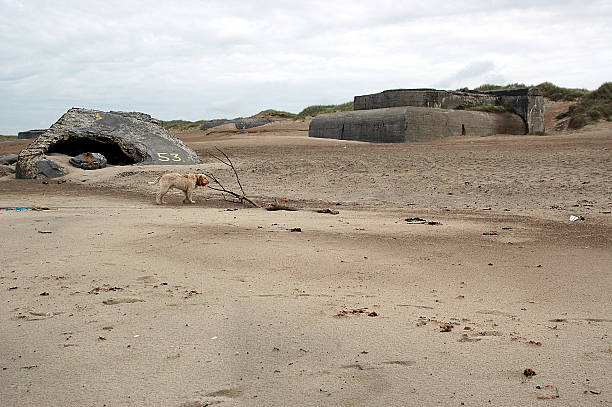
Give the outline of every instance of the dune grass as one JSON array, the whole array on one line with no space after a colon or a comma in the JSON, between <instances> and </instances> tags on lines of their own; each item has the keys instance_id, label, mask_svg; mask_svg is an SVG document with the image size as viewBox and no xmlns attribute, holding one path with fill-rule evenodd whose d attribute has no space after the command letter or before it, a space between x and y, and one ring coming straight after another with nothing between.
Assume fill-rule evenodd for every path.
<instances>
[{"instance_id":1,"label":"dune grass","mask_svg":"<svg viewBox=\"0 0 612 407\"><path fill-rule=\"evenodd\" d=\"M557 119L569 118L568 128L577 129L581 128L588 124L604 119L608 121L612 121L612 82L606 82L600 86L597 90L587 93L578 100L576 104L570 107L568 111L557 116Z\"/></svg>"},{"instance_id":2,"label":"dune grass","mask_svg":"<svg viewBox=\"0 0 612 407\"><path fill-rule=\"evenodd\" d=\"M488 84L484 84L476 88L474 88L474 91L485 91L496 90L513 89L522 88L526 87L526 85L522 83L515 83L511 84L508 84L504 86L500 85Z\"/></svg>"},{"instance_id":3,"label":"dune grass","mask_svg":"<svg viewBox=\"0 0 612 407\"><path fill-rule=\"evenodd\" d=\"M206 121L204 120L195 121L179 120L172 120L170 121L164 121L163 126L166 130L175 131L181 131L194 130L199 129L201 125Z\"/></svg>"},{"instance_id":4,"label":"dune grass","mask_svg":"<svg viewBox=\"0 0 612 407\"><path fill-rule=\"evenodd\" d=\"M512 84L503 85L489 84L484 84L471 90L473 91L484 92L494 90L514 89L528 87L522 83L514 83ZM458 91L471 91L467 86L462 88L456 89Z\"/></svg>"},{"instance_id":5,"label":"dune grass","mask_svg":"<svg viewBox=\"0 0 612 407\"><path fill-rule=\"evenodd\" d=\"M273 109L269 109L262 111L250 117L253 118L283 118L292 119L296 117L297 116L296 114L284 111L281 111Z\"/></svg>"},{"instance_id":6,"label":"dune grass","mask_svg":"<svg viewBox=\"0 0 612 407\"><path fill-rule=\"evenodd\" d=\"M296 118L301 119L309 116L314 117L320 114L329 113L348 111L353 110L354 106L354 102L347 102L347 103L335 105L314 105L307 107L297 114Z\"/></svg>"},{"instance_id":7,"label":"dune grass","mask_svg":"<svg viewBox=\"0 0 612 407\"><path fill-rule=\"evenodd\" d=\"M587 89L570 88L566 88L560 87L555 85L550 82L544 82L536 86L541 92L542 92L543 96L554 101L575 101L589 93Z\"/></svg>"}]
</instances>

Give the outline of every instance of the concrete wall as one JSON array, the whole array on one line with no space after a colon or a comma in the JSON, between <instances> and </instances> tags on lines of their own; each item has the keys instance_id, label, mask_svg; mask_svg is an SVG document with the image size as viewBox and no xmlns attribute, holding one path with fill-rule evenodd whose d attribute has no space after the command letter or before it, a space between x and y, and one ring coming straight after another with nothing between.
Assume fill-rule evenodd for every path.
<instances>
[{"instance_id":1,"label":"concrete wall","mask_svg":"<svg viewBox=\"0 0 612 407\"><path fill-rule=\"evenodd\" d=\"M354 101L354 110L364 110L404 106L425 107L451 109L464 108L470 106L490 104L494 105L498 96L464 92L454 92L442 90L428 89L399 89L397 90L388 90L375 94L359 96L355 96Z\"/></svg>"},{"instance_id":2,"label":"concrete wall","mask_svg":"<svg viewBox=\"0 0 612 407\"><path fill-rule=\"evenodd\" d=\"M365 110L405 106L424 107L450 109L459 109L479 105L492 105L502 102L512 107L517 114L527 123L527 132L532 133L544 132L544 115L545 109L544 102L541 92L536 88L522 88L506 90L485 92L472 92L450 91L430 89L407 89L389 90L370 95L354 96L354 110Z\"/></svg>"},{"instance_id":3,"label":"concrete wall","mask_svg":"<svg viewBox=\"0 0 612 407\"><path fill-rule=\"evenodd\" d=\"M529 134L543 133L545 130L544 124L545 108L545 103L541 92L536 88L523 88L519 89L513 89L485 92L499 98L503 103L512 107L516 113L520 115L525 120L528 125L528 130Z\"/></svg>"},{"instance_id":4,"label":"concrete wall","mask_svg":"<svg viewBox=\"0 0 612 407\"><path fill-rule=\"evenodd\" d=\"M342 140L348 140L391 143L390 142L405 142L405 133L406 107L400 107L398 108L392 108L371 110L342 112L318 115L311 122L309 128L309 137L328 138Z\"/></svg>"},{"instance_id":5,"label":"concrete wall","mask_svg":"<svg viewBox=\"0 0 612 407\"><path fill-rule=\"evenodd\" d=\"M452 136L488 136L496 133L517 134L524 134L526 130L525 124L519 116L512 114L497 114L481 112L405 106L370 110L360 110L318 115L310 122L309 137L375 142L392 142L425 141Z\"/></svg>"}]
</instances>

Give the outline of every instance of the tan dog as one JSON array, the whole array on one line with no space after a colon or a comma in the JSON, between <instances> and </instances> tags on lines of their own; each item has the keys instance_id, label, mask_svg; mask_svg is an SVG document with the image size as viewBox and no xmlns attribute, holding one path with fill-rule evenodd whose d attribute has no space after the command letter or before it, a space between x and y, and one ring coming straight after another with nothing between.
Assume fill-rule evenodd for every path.
<instances>
[{"instance_id":1,"label":"tan dog","mask_svg":"<svg viewBox=\"0 0 612 407\"><path fill-rule=\"evenodd\" d=\"M159 205L164 203L163 198L170 188L181 189L185 194L185 198L182 203L196 203L192 199L193 190L198 186L205 186L210 183L204 174L199 174L187 173L183 174L175 173L170 173L159 176L154 182L148 182L152 185L158 183L160 184L160 190L156 197L156 203Z\"/></svg>"}]
</instances>

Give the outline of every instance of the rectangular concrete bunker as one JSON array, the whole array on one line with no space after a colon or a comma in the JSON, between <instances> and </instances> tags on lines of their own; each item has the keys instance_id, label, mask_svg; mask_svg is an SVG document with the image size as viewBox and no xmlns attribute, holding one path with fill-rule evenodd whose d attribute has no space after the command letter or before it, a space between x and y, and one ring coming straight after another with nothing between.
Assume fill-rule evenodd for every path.
<instances>
[{"instance_id":1,"label":"rectangular concrete bunker","mask_svg":"<svg viewBox=\"0 0 612 407\"><path fill-rule=\"evenodd\" d=\"M524 88L507 89L488 91L456 91L429 89L408 89L386 90L380 93L358 96L354 97L354 110L366 110L405 106L436 108L460 110L475 106L494 105L503 105L509 108L523 119L527 125L527 134L537 134L545 131L544 124L545 105L543 96L539 89L534 87Z\"/></svg>"},{"instance_id":2,"label":"rectangular concrete bunker","mask_svg":"<svg viewBox=\"0 0 612 407\"><path fill-rule=\"evenodd\" d=\"M452 136L468 135L473 136L489 136L497 133L516 134L525 134L527 130L525 123L519 116L509 113L490 113L484 112L421 107L405 106L367 110L359 110L319 115L311 121L309 131L310 137L385 143L425 141Z\"/></svg>"}]
</instances>

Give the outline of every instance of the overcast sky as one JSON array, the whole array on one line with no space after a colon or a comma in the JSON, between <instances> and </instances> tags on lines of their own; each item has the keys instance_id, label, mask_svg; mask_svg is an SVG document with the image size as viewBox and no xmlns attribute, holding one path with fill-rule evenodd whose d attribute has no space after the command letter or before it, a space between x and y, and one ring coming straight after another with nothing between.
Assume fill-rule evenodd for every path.
<instances>
[{"instance_id":1,"label":"overcast sky","mask_svg":"<svg viewBox=\"0 0 612 407\"><path fill-rule=\"evenodd\" d=\"M155 1L112 0L98 1L0 0L0 134L14 134L23 130L49 127L71 107L144 112L162 120L179 119L192 120L248 116L269 108L298 112L308 105L345 103L355 96L395 88L431 87L450 89L487 83L505 84L515 82L537 84L547 80L561 86L593 89L612 78L612 0L590 1L487 0L483 1L342 0L308 1L267 0Z\"/></svg>"}]
</instances>

